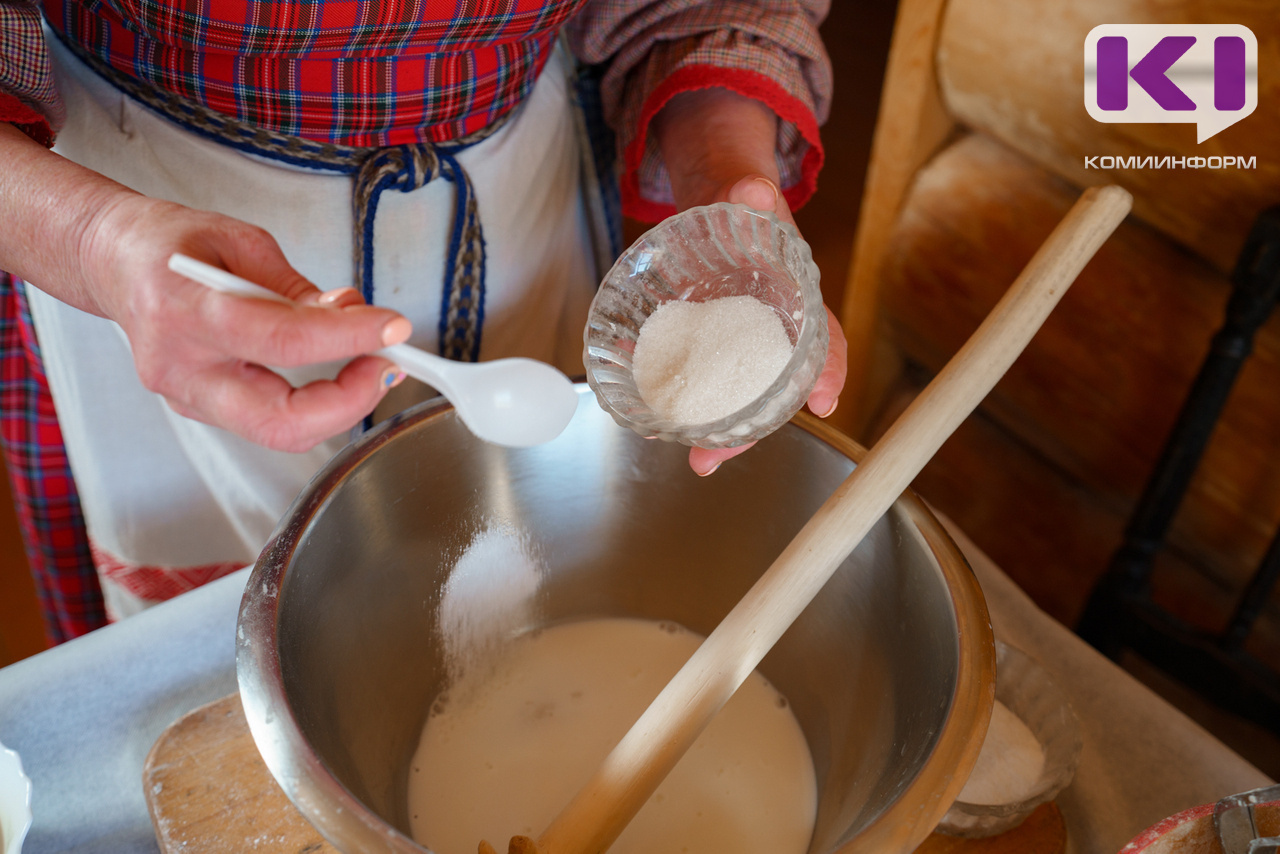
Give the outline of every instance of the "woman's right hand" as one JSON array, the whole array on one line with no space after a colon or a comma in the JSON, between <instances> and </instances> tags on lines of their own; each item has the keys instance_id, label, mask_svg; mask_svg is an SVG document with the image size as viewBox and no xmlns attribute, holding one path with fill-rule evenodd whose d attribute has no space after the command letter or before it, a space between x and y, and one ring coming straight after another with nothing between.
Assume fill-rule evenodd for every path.
<instances>
[{"instance_id":1,"label":"woman's right hand","mask_svg":"<svg viewBox=\"0 0 1280 854\"><path fill-rule=\"evenodd\" d=\"M274 239L263 230L238 220L136 195L121 200L103 214L86 246L86 268L113 282L105 289L104 314L120 323L129 338L138 374L146 388L162 395L178 414L227 428L266 447L299 452L352 426L372 410L387 389L402 377L395 365L383 358L363 355L409 338L410 322L392 310L367 306L353 288L323 294L288 264ZM167 260L176 251L228 270L296 302L288 305L219 293L168 271ZM289 368L336 360L350 360L333 381L315 381L297 389L265 366Z\"/></svg>"},{"instance_id":2,"label":"woman's right hand","mask_svg":"<svg viewBox=\"0 0 1280 854\"><path fill-rule=\"evenodd\" d=\"M0 236L0 266L69 304L118 322L128 336L138 374L145 387L163 396L178 414L225 428L255 442L279 450L301 452L359 422L403 375L387 360L365 354L409 338L410 322L392 310L368 306L352 288L323 294L289 265L273 238L261 228L228 217L142 196L43 149L8 124L0 124L0 162L13 163L0 171ZM297 302L289 305L219 293L169 271L167 261L174 251L187 254L269 288ZM351 359L333 380L319 380L296 389L265 365L284 368Z\"/></svg>"}]
</instances>

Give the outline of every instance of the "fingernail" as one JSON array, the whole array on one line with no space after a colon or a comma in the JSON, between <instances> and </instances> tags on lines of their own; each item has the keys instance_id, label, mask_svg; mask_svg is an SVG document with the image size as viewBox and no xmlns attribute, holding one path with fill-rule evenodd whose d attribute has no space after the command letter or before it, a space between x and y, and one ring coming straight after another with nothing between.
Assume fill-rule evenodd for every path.
<instances>
[{"instance_id":1,"label":"fingernail","mask_svg":"<svg viewBox=\"0 0 1280 854\"><path fill-rule=\"evenodd\" d=\"M825 412L819 413L815 413L821 418L825 418L831 415L837 408L839 401L839 396L833 399L831 405Z\"/></svg>"},{"instance_id":2,"label":"fingernail","mask_svg":"<svg viewBox=\"0 0 1280 854\"><path fill-rule=\"evenodd\" d=\"M390 346L404 342L411 336L412 328L410 321L403 317L396 317L387 323L383 328L381 335L382 346Z\"/></svg>"},{"instance_id":3,"label":"fingernail","mask_svg":"<svg viewBox=\"0 0 1280 854\"><path fill-rule=\"evenodd\" d=\"M699 477L706 477L711 475L715 473L721 465L723 461L718 462L708 470L702 472L698 472Z\"/></svg>"},{"instance_id":4,"label":"fingernail","mask_svg":"<svg viewBox=\"0 0 1280 854\"><path fill-rule=\"evenodd\" d=\"M388 389L396 387L405 379L406 375L398 366L392 366L384 371L381 378L381 383L384 388Z\"/></svg>"},{"instance_id":5,"label":"fingernail","mask_svg":"<svg viewBox=\"0 0 1280 854\"><path fill-rule=\"evenodd\" d=\"M349 287L345 287L323 292L316 300L318 305L331 305L339 302L348 296L359 293L355 288Z\"/></svg>"},{"instance_id":6,"label":"fingernail","mask_svg":"<svg viewBox=\"0 0 1280 854\"><path fill-rule=\"evenodd\" d=\"M773 182L763 177L753 179L752 184L754 185L752 195L756 197L756 202L764 202L763 193L768 192L768 202L764 204L752 204L759 210L776 210L778 201L779 193L778 189Z\"/></svg>"}]
</instances>

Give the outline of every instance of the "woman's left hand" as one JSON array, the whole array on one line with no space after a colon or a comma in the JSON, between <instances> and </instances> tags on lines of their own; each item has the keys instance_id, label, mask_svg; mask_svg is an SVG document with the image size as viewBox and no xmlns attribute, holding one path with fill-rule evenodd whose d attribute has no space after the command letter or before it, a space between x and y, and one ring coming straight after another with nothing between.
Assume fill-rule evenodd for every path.
<instances>
[{"instance_id":1,"label":"woman's left hand","mask_svg":"<svg viewBox=\"0 0 1280 854\"><path fill-rule=\"evenodd\" d=\"M795 226L794 218L779 188L776 158L777 119L773 112L757 101L719 87L683 93L672 98L654 118L652 128L670 177L677 210L724 201L743 204L759 210L772 212L781 220ZM829 348L825 365L807 401L810 410L820 417L828 417L836 408L846 375L847 342L835 317L828 307ZM750 444L733 448L717 449L691 448L689 459L694 472L703 476L713 473L723 461L748 450Z\"/></svg>"}]
</instances>

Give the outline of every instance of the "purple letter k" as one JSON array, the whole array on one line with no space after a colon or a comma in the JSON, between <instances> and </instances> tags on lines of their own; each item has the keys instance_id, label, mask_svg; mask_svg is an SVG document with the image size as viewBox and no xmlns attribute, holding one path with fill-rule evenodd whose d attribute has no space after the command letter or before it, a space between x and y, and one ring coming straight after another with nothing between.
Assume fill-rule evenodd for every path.
<instances>
[{"instance_id":1,"label":"purple letter k","mask_svg":"<svg viewBox=\"0 0 1280 854\"><path fill-rule=\"evenodd\" d=\"M1195 103L1165 75L1168 69L1192 47L1197 39L1193 36L1166 36L1133 66L1129 76L1152 97L1164 111L1187 111L1196 109Z\"/></svg>"}]
</instances>

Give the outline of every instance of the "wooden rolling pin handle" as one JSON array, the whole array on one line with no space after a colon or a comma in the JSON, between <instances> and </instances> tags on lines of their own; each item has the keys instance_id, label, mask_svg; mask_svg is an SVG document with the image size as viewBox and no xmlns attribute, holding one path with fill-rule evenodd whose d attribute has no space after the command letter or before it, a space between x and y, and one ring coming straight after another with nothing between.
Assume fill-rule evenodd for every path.
<instances>
[{"instance_id":1,"label":"wooden rolling pin handle","mask_svg":"<svg viewBox=\"0 0 1280 854\"><path fill-rule=\"evenodd\" d=\"M1123 188L1112 186L1086 190L974 334L904 412L669 683L608 756L602 766L536 842L541 854L599 854L608 848L714 716L877 521L884 514L944 442L1008 370L1090 258L1126 216L1133 199Z\"/></svg>"}]
</instances>

